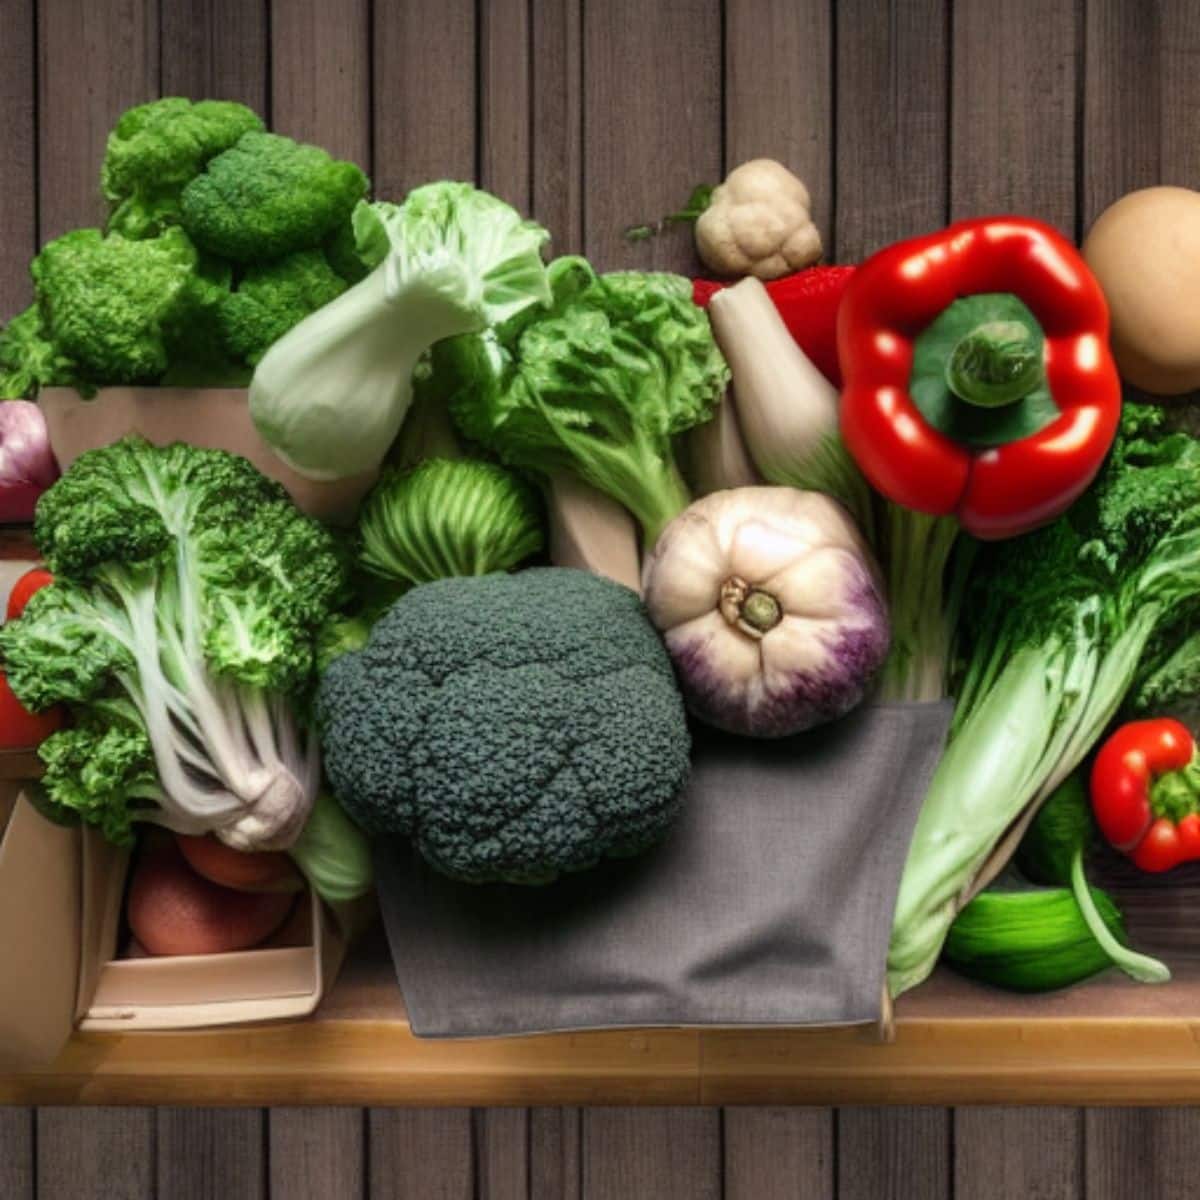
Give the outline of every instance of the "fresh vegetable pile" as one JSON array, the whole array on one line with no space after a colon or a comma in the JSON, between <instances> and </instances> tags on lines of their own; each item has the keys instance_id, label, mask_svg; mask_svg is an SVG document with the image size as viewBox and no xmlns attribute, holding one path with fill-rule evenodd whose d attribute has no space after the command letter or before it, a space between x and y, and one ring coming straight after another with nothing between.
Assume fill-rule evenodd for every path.
<instances>
[{"instance_id":1,"label":"fresh vegetable pile","mask_svg":"<svg viewBox=\"0 0 1200 1200\"><path fill-rule=\"evenodd\" d=\"M810 195L786 168L767 159L744 164L672 219L694 220L697 249L716 281L547 258L548 232L472 184L445 180L371 201L364 173L324 152L267 132L240 104L168 98L131 110L111 133L101 174L106 228L72 231L45 246L31 265L36 301L0 332L0 493L34 530L48 573L0 632L11 728L40 739L43 803L128 844L136 829L163 826L144 840L130 895L130 920L144 948L168 954L261 945L285 921L304 880L329 902L361 895L370 881L370 857L405 839L437 870L465 884L544 885L606 859L643 853L666 835L685 803L692 732L781 739L845 717L871 699L956 702L946 749L921 808L894 914L888 978L897 994L922 981L943 954L968 976L1020 990L1067 986L1112 965L1148 982L1168 977L1165 966L1130 947L1118 907L1086 871L1100 836L1147 871L1200 856L1200 767L1191 732L1165 715L1200 688L1200 443L1159 409L1122 401L1102 285L1119 260L1102 220L1086 259L1056 231L1023 217L977 219L885 248L857 267L823 265ZM180 443L156 448L133 436L85 454L58 480L36 409L26 402L50 385L244 386L257 433L291 469L316 481L379 475L353 527L336 535L241 457ZM1121 305L1117 363L1142 363L1145 378L1191 378L1187 347L1149 364L1146 340ZM605 580L599 567L622 557L632 568Z\"/></svg>"}]
</instances>

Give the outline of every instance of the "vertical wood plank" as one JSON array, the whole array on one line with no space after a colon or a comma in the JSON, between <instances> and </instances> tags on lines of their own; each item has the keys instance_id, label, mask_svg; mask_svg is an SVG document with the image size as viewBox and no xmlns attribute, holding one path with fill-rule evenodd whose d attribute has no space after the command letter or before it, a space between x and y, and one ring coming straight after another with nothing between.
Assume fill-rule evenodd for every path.
<instances>
[{"instance_id":1,"label":"vertical wood plank","mask_svg":"<svg viewBox=\"0 0 1200 1200\"><path fill-rule=\"evenodd\" d=\"M369 1194L372 1200L473 1200L475 1186L471 1113L470 1109L372 1109L369 1115Z\"/></svg>"},{"instance_id":2,"label":"vertical wood plank","mask_svg":"<svg viewBox=\"0 0 1200 1200\"><path fill-rule=\"evenodd\" d=\"M839 260L855 262L894 240L930 231L945 223L947 192L947 0L856 0L839 0L836 6L837 88L835 248Z\"/></svg>"},{"instance_id":3,"label":"vertical wood plank","mask_svg":"<svg viewBox=\"0 0 1200 1200\"><path fill-rule=\"evenodd\" d=\"M950 1197L951 1118L948 1110L935 1108L861 1108L838 1109L837 1146L837 1200L907 1200L911 1197L932 1200Z\"/></svg>"},{"instance_id":4,"label":"vertical wood plank","mask_svg":"<svg viewBox=\"0 0 1200 1200\"><path fill-rule=\"evenodd\" d=\"M364 1111L357 1108L276 1108L269 1111L269 1194L273 1200L326 1200L333 1197L357 1198L364 1195Z\"/></svg>"},{"instance_id":5,"label":"vertical wood plank","mask_svg":"<svg viewBox=\"0 0 1200 1200\"><path fill-rule=\"evenodd\" d=\"M813 216L827 248L832 237L833 177L833 34L832 7L827 0L727 0L725 11L725 172L750 158L771 157L790 167L807 185L813 201Z\"/></svg>"},{"instance_id":6,"label":"vertical wood plank","mask_svg":"<svg viewBox=\"0 0 1200 1200\"><path fill-rule=\"evenodd\" d=\"M1077 0L968 0L953 7L953 23L951 115L951 219L1010 211L1040 217L1072 239L1075 234L1075 141L1078 53Z\"/></svg>"},{"instance_id":7,"label":"vertical wood plank","mask_svg":"<svg viewBox=\"0 0 1200 1200\"><path fill-rule=\"evenodd\" d=\"M0 43L0 110L5 114L0 126L0 162L4 165L0 180L0 326L29 304L32 290L27 269L37 245L37 189L36 170L34 0L0 0L0 28L4 30Z\"/></svg>"},{"instance_id":8,"label":"vertical wood plank","mask_svg":"<svg viewBox=\"0 0 1200 1200\"><path fill-rule=\"evenodd\" d=\"M155 1194L155 1112L148 1108L73 1108L51 1107L38 1110L36 1159L38 1200L150 1200Z\"/></svg>"},{"instance_id":9,"label":"vertical wood plank","mask_svg":"<svg viewBox=\"0 0 1200 1200\"><path fill-rule=\"evenodd\" d=\"M529 1200L581 1200L582 1174L582 1113L578 1108L534 1108L529 1111L530 1133L529 1142L530 1177Z\"/></svg>"},{"instance_id":10,"label":"vertical wood plank","mask_svg":"<svg viewBox=\"0 0 1200 1200\"><path fill-rule=\"evenodd\" d=\"M476 1200L528 1200L530 1192L529 1153L529 1110L518 1108L477 1109L474 1114L475 1130L475 1147L478 1176L476 1188Z\"/></svg>"},{"instance_id":11,"label":"vertical wood plank","mask_svg":"<svg viewBox=\"0 0 1200 1200\"><path fill-rule=\"evenodd\" d=\"M369 0L340 0L336 5L318 0L274 0L270 16L271 58L271 116L273 131L322 146L333 155L353 161L369 172L371 167L371 78ZM402 63L391 63L389 69L402 72Z\"/></svg>"},{"instance_id":12,"label":"vertical wood plank","mask_svg":"<svg viewBox=\"0 0 1200 1200\"><path fill-rule=\"evenodd\" d=\"M403 3L376 4L373 33L374 79L375 180L377 196L398 201L412 186L439 179L474 180L477 174L476 114L477 96L476 6L473 0L407 0Z\"/></svg>"},{"instance_id":13,"label":"vertical wood plank","mask_svg":"<svg viewBox=\"0 0 1200 1200\"><path fill-rule=\"evenodd\" d=\"M1016 1196L1031 1200L1078 1200L1082 1185L1082 1115L1079 1109L974 1107L954 1110L954 1195L975 1200L1008 1200Z\"/></svg>"},{"instance_id":14,"label":"vertical wood plank","mask_svg":"<svg viewBox=\"0 0 1200 1200\"><path fill-rule=\"evenodd\" d=\"M584 252L583 214L583 187L582 13L581 0L531 0L531 91L532 215L550 230L554 255Z\"/></svg>"},{"instance_id":15,"label":"vertical wood plank","mask_svg":"<svg viewBox=\"0 0 1200 1200\"><path fill-rule=\"evenodd\" d=\"M1086 1195L1089 1200L1129 1200L1133 1197L1152 1197L1156 1200L1184 1200L1195 1195L1194 1165L1195 1149L1200 1132L1200 1111L1193 1109L1099 1109L1086 1111Z\"/></svg>"},{"instance_id":16,"label":"vertical wood plank","mask_svg":"<svg viewBox=\"0 0 1200 1200\"><path fill-rule=\"evenodd\" d=\"M816 1108L728 1108L723 1113L724 1152L724 1200L793 1200L796 1196L809 1200L832 1200L834 1193L834 1147L832 1110Z\"/></svg>"},{"instance_id":17,"label":"vertical wood plank","mask_svg":"<svg viewBox=\"0 0 1200 1200\"><path fill-rule=\"evenodd\" d=\"M1200 52L1200 7L1191 0L1158 0L1154 4L1117 0L1088 0L1086 7L1086 64L1082 126L1083 226L1085 230L1106 206L1130 189L1161 183L1200 187L1200 144L1195 135L1194 115L1200 103L1200 76L1194 68Z\"/></svg>"},{"instance_id":18,"label":"vertical wood plank","mask_svg":"<svg viewBox=\"0 0 1200 1200\"><path fill-rule=\"evenodd\" d=\"M696 267L690 228L683 226L649 241L630 243L622 234L629 225L655 219L683 204L694 185L719 179L721 167L721 111L722 41L720 4L715 0L680 0L671 4L647 4L640 0L609 0L584 7L584 188L586 252L600 270L631 267L689 271Z\"/></svg>"},{"instance_id":19,"label":"vertical wood plank","mask_svg":"<svg viewBox=\"0 0 1200 1200\"><path fill-rule=\"evenodd\" d=\"M261 1200L266 1195L263 1155L264 1113L259 1109L163 1108L157 1110L157 1200Z\"/></svg>"},{"instance_id":20,"label":"vertical wood plank","mask_svg":"<svg viewBox=\"0 0 1200 1200\"><path fill-rule=\"evenodd\" d=\"M158 5L150 0L56 0L38 5L39 73L38 82L38 121L40 237L44 243L75 227L100 224L106 215L98 180L108 131L125 108L152 99L159 94Z\"/></svg>"},{"instance_id":21,"label":"vertical wood plank","mask_svg":"<svg viewBox=\"0 0 1200 1200\"><path fill-rule=\"evenodd\" d=\"M531 145L531 40L529 0L491 0L479 8L480 30L479 86L480 90L479 184L527 214L530 210L532 198Z\"/></svg>"},{"instance_id":22,"label":"vertical wood plank","mask_svg":"<svg viewBox=\"0 0 1200 1200\"><path fill-rule=\"evenodd\" d=\"M35 1181L33 1155L34 1112L29 1108L0 1107L0 1196L7 1200L33 1200Z\"/></svg>"},{"instance_id":23,"label":"vertical wood plank","mask_svg":"<svg viewBox=\"0 0 1200 1200\"><path fill-rule=\"evenodd\" d=\"M268 114L268 12L266 0L160 0L161 47L161 86L163 95L234 100L247 105L266 118Z\"/></svg>"},{"instance_id":24,"label":"vertical wood plank","mask_svg":"<svg viewBox=\"0 0 1200 1200\"><path fill-rule=\"evenodd\" d=\"M687 1108L610 1108L583 1110L583 1200L628 1200L632 1197L652 1197L656 1200L718 1200L722 1193L720 1111L716 1109Z\"/></svg>"}]
</instances>

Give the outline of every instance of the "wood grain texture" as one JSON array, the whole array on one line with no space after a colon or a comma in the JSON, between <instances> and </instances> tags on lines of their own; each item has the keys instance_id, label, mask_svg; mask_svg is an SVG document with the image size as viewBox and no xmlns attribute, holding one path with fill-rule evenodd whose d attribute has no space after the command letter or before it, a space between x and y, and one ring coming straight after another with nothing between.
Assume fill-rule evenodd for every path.
<instances>
[{"instance_id":1,"label":"wood grain texture","mask_svg":"<svg viewBox=\"0 0 1200 1200\"><path fill-rule=\"evenodd\" d=\"M1137 3L1132 0L1088 0L1086 7L1086 65L1082 115L1082 170L1081 225L1085 231L1106 206L1129 190L1161 183L1200 187L1200 144L1195 137L1194 114L1200 102L1200 77L1194 67L1200 51L1200 7L1191 0L1158 0L1154 3Z\"/></svg>"},{"instance_id":2,"label":"wood grain texture","mask_svg":"<svg viewBox=\"0 0 1200 1200\"><path fill-rule=\"evenodd\" d=\"M371 171L371 56L368 0L340 0L336 5L319 0L279 0L271 8L271 114L273 131L322 146L333 155L349 159ZM406 64L392 63L395 72L402 72Z\"/></svg>"},{"instance_id":3,"label":"wood grain texture","mask_svg":"<svg viewBox=\"0 0 1200 1200\"><path fill-rule=\"evenodd\" d=\"M453 1109L374 1109L369 1115L370 1159L369 1192L371 1200L474 1200L473 1141L470 1109Z\"/></svg>"},{"instance_id":4,"label":"wood grain texture","mask_svg":"<svg viewBox=\"0 0 1200 1200\"><path fill-rule=\"evenodd\" d=\"M1035 215L1073 238L1075 231L1075 124L1079 34L1077 0L971 0L953 7L950 190L950 219L1007 212Z\"/></svg>"},{"instance_id":5,"label":"wood grain texture","mask_svg":"<svg viewBox=\"0 0 1200 1200\"><path fill-rule=\"evenodd\" d=\"M42 1108L37 1115L37 1200L150 1200L155 1194L155 1117L152 1110L143 1108L113 1108L91 1109Z\"/></svg>"},{"instance_id":6,"label":"wood grain texture","mask_svg":"<svg viewBox=\"0 0 1200 1200\"><path fill-rule=\"evenodd\" d=\"M779 159L806 183L813 201L813 216L827 249L831 245L833 196L833 7L825 0L727 0L725 11L724 173L754 157Z\"/></svg>"},{"instance_id":7,"label":"wood grain texture","mask_svg":"<svg viewBox=\"0 0 1200 1200\"><path fill-rule=\"evenodd\" d=\"M793 1200L796 1196L811 1200L825 1200L834 1196L834 1170L835 1150L833 1113L827 1108L727 1108L723 1113L724 1163L724 1200Z\"/></svg>"},{"instance_id":8,"label":"wood grain texture","mask_svg":"<svg viewBox=\"0 0 1200 1200\"><path fill-rule=\"evenodd\" d=\"M954 1195L972 1200L1075 1200L1082 1195L1082 1115L1078 1109L1050 1108L1043 1109L982 1107L955 1109L953 1127L954 1165Z\"/></svg>"},{"instance_id":9,"label":"wood grain texture","mask_svg":"<svg viewBox=\"0 0 1200 1200\"><path fill-rule=\"evenodd\" d=\"M38 52L39 230L43 243L71 229L101 223L106 214L99 187L99 175L108 132L125 108L155 98L159 92L159 39L157 3L150 0L55 0L38 5Z\"/></svg>"},{"instance_id":10,"label":"wood grain texture","mask_svg":"<svg viewBox=\"0 0 1200 1200\"><path fill-rule=\"evenodd\" d=\"M521 1108L477 1109L473 1114L475 1155L477 1169L476 1200L530 1200L529 1110Z\"/></svg>"},{"instance_id":11,"label":"wood grain texture","mask_svg":"<svg viewBox=\"0 0 1200 1200\"><path fill-rule=\"evenodd\" d=\"M376 195L397 201L414 185L443 178L473 180L477 173L476 109L477 101L477 42L475 0L406 0L402 3L380 3L375 6L373 37L375 162Z\"/></svg>"},{"instance_id":12,"label":"wood grain texture","mask_svg":"<svg viewBox=\"0 0 1200 1200\"><path fill-rule=\"evenodd\" d=\"M263 1153L264 1115L260 1109L234 1110L214 1108L162 1108L157 1111L157 1200L262 1200L267 1195Z\"/></svg>"},{"instance_id":13,"label":"wood grain texture","mask_svg":"<svg viewBox=\"0 0 1200 1200\"><path fill-rule=\"evenodd\" d=\"M647 4L640 0L607 0L584 7L584 152L585 244L587 254L601 270L635 267L691 272L696 269L691 229L683 225L647 241L631 243L622 234L631 225L655 220L679 207L696 185L719 177L721 166L721 79L722 45L720 7L716 0L679 0L670 4ZM630 86L638 79L653 81L648 88Z\"/></svg>"},{"instance_id":14,"label":"wood grain texture","mask_svg":"<svg viewBox=\"0 0 1200 1200\"><path fill-rule=\"evenodd\" d=\"M652 1197L656 1200L718 1200L722 1191L720 1117L717 1109L644 1108L587 1109L583 1115L583 1200L627 1200L632 1197Z\"/></svg>"},{"instance_id":15,"label":"wood grain texture","mask_svg":"<svg viewBox=\"0 0 1200 1200\"><path fill-rule=\"evenodd\" d=\"M273 1200L327 1200L332 1197L359 1197L365 1195L365 1113L359 1108L287 1108L273 1108L269 1113L269 1194Z\"/></svg>"},{"instance_id":16,"label":"wood grain texture","mask_svg":"<svg viewBox=\"0 0 1200 1200\"><path fill-rule=\"evenodd\" d=\"M532 200L531 94L532 90L530 0L492 0L479 6L479 91L480 95L479 162L479 183L525 213L529 213Z\"/></svg>"},{"instance_id":17,"label":"wood grain texture","mask_svg":"<svg viewBox=\"0 0 1200 1200\"><path fill-rule=\"evenodd\" d=\"M577 1108L530 1108L529 1165L530 1179L529 1200L582 1200L582 1112Z\"/></svg>"},{"instance_id":18,"label":"wood grain texture","mask_svg":"<svg viewBox=\"0 0 1200 1200\"><path fill-rule=\"evenodd\" d=\"M951 1196L950 1145L950 1116L946 1110L934 1108L842 1108L837 1115L838 1161L837 1200L907 1200L911 1197L932 1200Z\"/></svg>"},{"instance_id":19,"label":"wood grain texture","mask_svg":"<svg viewBox=\"0 0 1200 1200\"><path fill-rule=\"evenodd\" d=\"M1156 1200L1188 1200L1195 1195L1195 1149L1200 1132L1200 1110L1173 1109L1090 1111L1086 1113L1086 1200L1129 1200L1134 1197L1152 1197Z\"/></svg>"},{"instance_id":20,"label":"wood grain texture","mask_svg":"<svg viewBox=\"0 0 1200 1200\"><path fill-rule=\"evenodd\" d=\"M0 110L5 114L0 126L0 160L4 169L0 181L0 327L27 305L33 296L28 272L29 259L37 248L37 208L35 88L35 8L33 0L0 0L0 27L3 31L0 58Z\"/></svg>"},{"instance_id":21,"label":"wood grain texture","mask_svg":"<svg viewBox=\"0 0 1200 1200\"><path fill-rule=\"evenodd\" d=\"M34 1147L34 1129L35 1115L32 1109L0 1106L0 1196L7 1200L34 1200L35 1190Z\"/></svg>"},{"instance_id":22,"label":"wood grain texture","mask_svg":"<svg viewBox=\"0 0 1200 1200\"><path fill-rule=\"evenodd\" d=\"M889 0L885 7L876 0L840 0L835 9L837 21L835 254L842 261L857 261L892 241L936 229L945 222L947 205L947 0Z\"/></svg>"},{"instance_id":23,"label":"wood grain texture","mask_svg":"<svg viewBox=\"0 0 1200 1200\"><path fill-rule=\"evenodd\" d=\"M163 95L181 95L196 99L205 98L235 100L247 105L266 118L269 114L268 46L268 7L265 0L160 0L161 86Z\"/></svg>"},{"instance_id":24,"label":"wood grain texture","mask_svg":"<svg viewBox=\"0 0 1200 1200\"><path fill-rule=\"evenodd\" d=\"M554 254L580 253L584 250L582 51L582 0L531 0L531 199L533 216L550 230Z\"/></svg>"}]
</instances>

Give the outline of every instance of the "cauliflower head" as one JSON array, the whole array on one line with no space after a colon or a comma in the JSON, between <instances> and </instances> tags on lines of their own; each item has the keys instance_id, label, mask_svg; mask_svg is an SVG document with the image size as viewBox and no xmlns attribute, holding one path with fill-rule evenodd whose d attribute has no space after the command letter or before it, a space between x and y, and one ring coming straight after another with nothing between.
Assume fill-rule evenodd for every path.
<instances>
[{"instance_id":1,"label":"cauliflower head","mask_svg":"<svg viewBox=\"0 0 1200 1200\"><path fill-rule=\"evenodd\" d=\"M770 159L755 159L736 167L713 192L711 203L696 221L695 236L699 255L709 268L722 276L754 276L763 280L777 279L815 263L823 254L820 234L812 220L810 195L804 184L782 164Z\"/></svg>"},{"instance_id":2,"label":"cauliflower head","mask_svg":"<svg viewBox=\"0 0 1200 1200\"><path fill-rule=\"evenodd\" d=\"M462 881L541 884L609 857L640 853L662 837L679 810L689 768L690 743L684 711L667 655L634 592L605 578L565 568L536 568L524 572L442 580L417 587L397 601L373 630L365 648L335 658L321 682L316 706L326 769L337 799L369 835L407 834L434 868Z\"/></svg>"}]
</instances>

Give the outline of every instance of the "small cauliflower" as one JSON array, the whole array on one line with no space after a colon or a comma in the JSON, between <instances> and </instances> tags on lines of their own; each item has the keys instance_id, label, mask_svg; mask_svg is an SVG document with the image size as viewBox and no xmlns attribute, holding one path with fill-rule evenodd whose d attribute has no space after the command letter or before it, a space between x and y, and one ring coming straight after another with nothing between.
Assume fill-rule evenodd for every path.
<instances>
[{"instance_id":1,"label":"small cauliflower","mask_svg":"<svg viewBox=\"0 0 1200 1200\"><path fill-rule=\"evenodd\" d=\"M636 855L661 839L679 811L688 774L690 745L684 710L669 660L635 593L612 581L568 568L534 568L524 572L442 580L417 587L398 600L375 626L365 647L336 657L322 679L316 707L328 777L339 802L369 836L408 835L431 866L460 881L540 884L614 856Z\"/></svg>"},{"instance_id":2,"label":"small cauliflower","mask_svg":"<svg viewBox=\"0 0 1200 1200\"><path fill-rule=\"evenodd\" d=\"M696 221L695 236L699 255L711 270L723 276L754 276L765 281L782 277L815 263L823 254L820 234L812 220L810 195L804 184L782 164L770 159L755 159L738 166L713 193L711 203Z\"/></svg>"}]
</instances>

